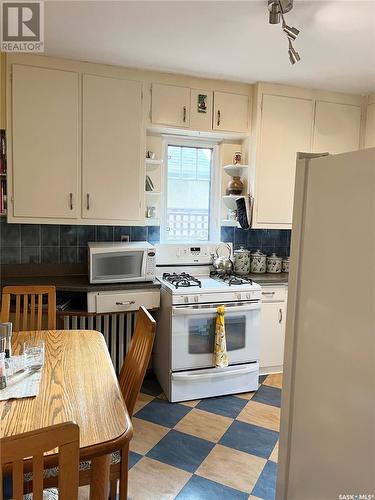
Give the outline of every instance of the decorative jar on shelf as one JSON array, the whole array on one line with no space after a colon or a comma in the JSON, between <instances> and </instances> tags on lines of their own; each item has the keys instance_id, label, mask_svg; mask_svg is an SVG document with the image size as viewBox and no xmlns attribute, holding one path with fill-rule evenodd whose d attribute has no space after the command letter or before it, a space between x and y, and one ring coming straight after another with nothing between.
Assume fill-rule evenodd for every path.
<instances>
[{"instance_id":1,"label":"decorative jar on shelf","mask_svg":"<svg viewBox=\"0 0 375 500\"><path fill-rule=\"evenodd\" d=\"M241 164L242 157L242 153L239 151L235 152L235 153L233 157L233 163L234 165Z\"/></svg>"},{"instance_id":2,"label":"decorative jar on shelf","mask_svg":"<svg viewBox=\"0 0 375 500\"><path fill-rule=\"evenodd\" d=\"M227 190L228 194L236 195L240 195L242 193L243 187L244 187L240 177L238 176L234 176L229 182L227 186Z\"/></svg>"},{"instance_id":3,"label":"decorative jar on shelf","mask_svg":"<svg viewBox=\"0 0 375 500\"><path fill-rule=\"evenodd\" d=\"M289 273L289 269L290 257L287 257L282 260L282 272Z\"/></svg>"}]
</instances>

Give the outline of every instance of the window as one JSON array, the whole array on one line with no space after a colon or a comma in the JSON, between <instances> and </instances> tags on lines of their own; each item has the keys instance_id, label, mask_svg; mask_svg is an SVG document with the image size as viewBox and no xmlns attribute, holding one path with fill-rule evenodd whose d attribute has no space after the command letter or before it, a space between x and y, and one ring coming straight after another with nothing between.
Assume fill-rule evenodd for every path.
<instances>
[{"instance_id":1,"label":"window","mask_svg":"<svg viewBox=\"0 0 375 500\"><path fill-rule=\"evenodd\" d=\"M206 146L197 146L185 142L181 144L168 144L167 148L166 175L165 183L166 187L165 214L163 224L164 241L176 242L207 241L214 238L215 229L214 225L215 216L213 206L213 182L214 178L213 171L214 145Z\"/></svg>"}]
</instances>

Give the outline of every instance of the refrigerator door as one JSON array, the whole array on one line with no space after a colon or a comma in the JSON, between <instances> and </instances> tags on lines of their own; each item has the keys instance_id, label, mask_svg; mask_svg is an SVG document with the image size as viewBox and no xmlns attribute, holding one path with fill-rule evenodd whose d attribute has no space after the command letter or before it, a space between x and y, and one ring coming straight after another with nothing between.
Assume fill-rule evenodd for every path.
<instances>
[{"instance_id":1,"label":"refrigerator door","mask_svg":"<svg viewBox=\"0 0 375 500\"><path fill-rule=\"evenodd\" d=\"M288 302L280 435L279 466L276 499L281 500L322 500L344 498L348 495L373 495L375 491L375 397L375 148L350 153L298 161L297 165Z\"/></svg>"}]
</instances>

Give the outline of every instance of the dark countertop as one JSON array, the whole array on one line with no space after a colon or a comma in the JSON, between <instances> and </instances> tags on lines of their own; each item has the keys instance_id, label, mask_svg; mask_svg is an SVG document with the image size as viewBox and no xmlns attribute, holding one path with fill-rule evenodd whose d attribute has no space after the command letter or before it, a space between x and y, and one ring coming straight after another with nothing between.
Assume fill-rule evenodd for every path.
<instances>
[{"instance_id":1,"label":"dark countertop","mask_svg":"<svg viewBox=\"0 0 375 500\"><path fill-rule=\"evenodd\" d=\"M160 288L159 281L149 282L120 283L102 284L90 284L88 279L87 272L84 274L85 269L78 265L61 265L57 266L49 265L30 265L26 266L21 264L17 265L1 266L1 287L9 285L28 285L32 284L39 285L55 285L58 292L85 292L124 290L134 290L154 288Z\"/></svg>"},{"instance_id":2,"label":"dark countertop","mask_svg":"<svg viewBox=\"0 0 375 500\"><path fill-rule=\"evenodd\" d=\"M268 273L260 274L250 273L250 274L245 277L251 278L255 283L262 285L264 285L287 284L288 284L288 280L289 274L287 273Z\"/></svg>"}]
</instances>

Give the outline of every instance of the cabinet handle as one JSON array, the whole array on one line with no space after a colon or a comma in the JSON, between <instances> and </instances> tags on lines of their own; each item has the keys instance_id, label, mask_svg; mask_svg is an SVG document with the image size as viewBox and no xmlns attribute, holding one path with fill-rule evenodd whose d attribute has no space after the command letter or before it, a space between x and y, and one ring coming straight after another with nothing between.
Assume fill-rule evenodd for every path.
<instances>
[{"instance_id":1,"label":"cabinet handle","mask_svg":"<svg viewBox=\"0 0 375 500\"><path fill-rule=\"evenodd\" d=\"M126 306L135 304L135 302L133 299L132 301L116 302L115 304L119 306Z\"/></svg>"},{"instance_id":2,"label":"cabinet handle","mask_svg":"<svg viewBox=\"0 0 375 500\"><path fill-rule=\"evenodd\" d=\"M186 113L187 111L186 106L183 106L183 121L185 124L186 120Z\"/></svg>"},{"instance_id":3,"label":"cabinet handle","mask_svg":"<svg viewBox=\"0 0 375 500\"><path fill-rule=\"evenodd\" d=\"M282 309L279 309L279 323L281 323L283 318Z\"/></svg>"},{"instance_id":4,"label":"cabinet handle","mask_svg":"<svg viewBox=\"0 0 375 500\"><path fill-rule=\"evenodd\" d=\"M271 292L262 292L262 295L270 295L271 296L275 295L275 292L273 291Z\"/></svg>"},{"instance_id":5,"label":"cabinet handle","mask_svg":"<svg viewBox=\"0 0 375 500\"><path fill-rule=\"evenodd\" d=\"M87 193L86 198L86 206L87 210L90 210L90 195L91 194Z\"/></svg>"},{"instance_id":6,"label":"cabinet handle","mask_svg":"<svg viewBox=\"0 0 375 500\"><path fill-rule=\"evenodd\" d=\"M219 109L217 112L217 126L220 126L221 118L221 113Z\"/></svg>"},{"instance_id":7,"label":"cabinet handle","mask_svg":"<svg viewBox=\"0 0 375 500\"><path fill-rule=\"evenodd\" d=\"M69 193L69 198L70 210L73 210L73 193Z\"/></svg>"}]
</instances>

